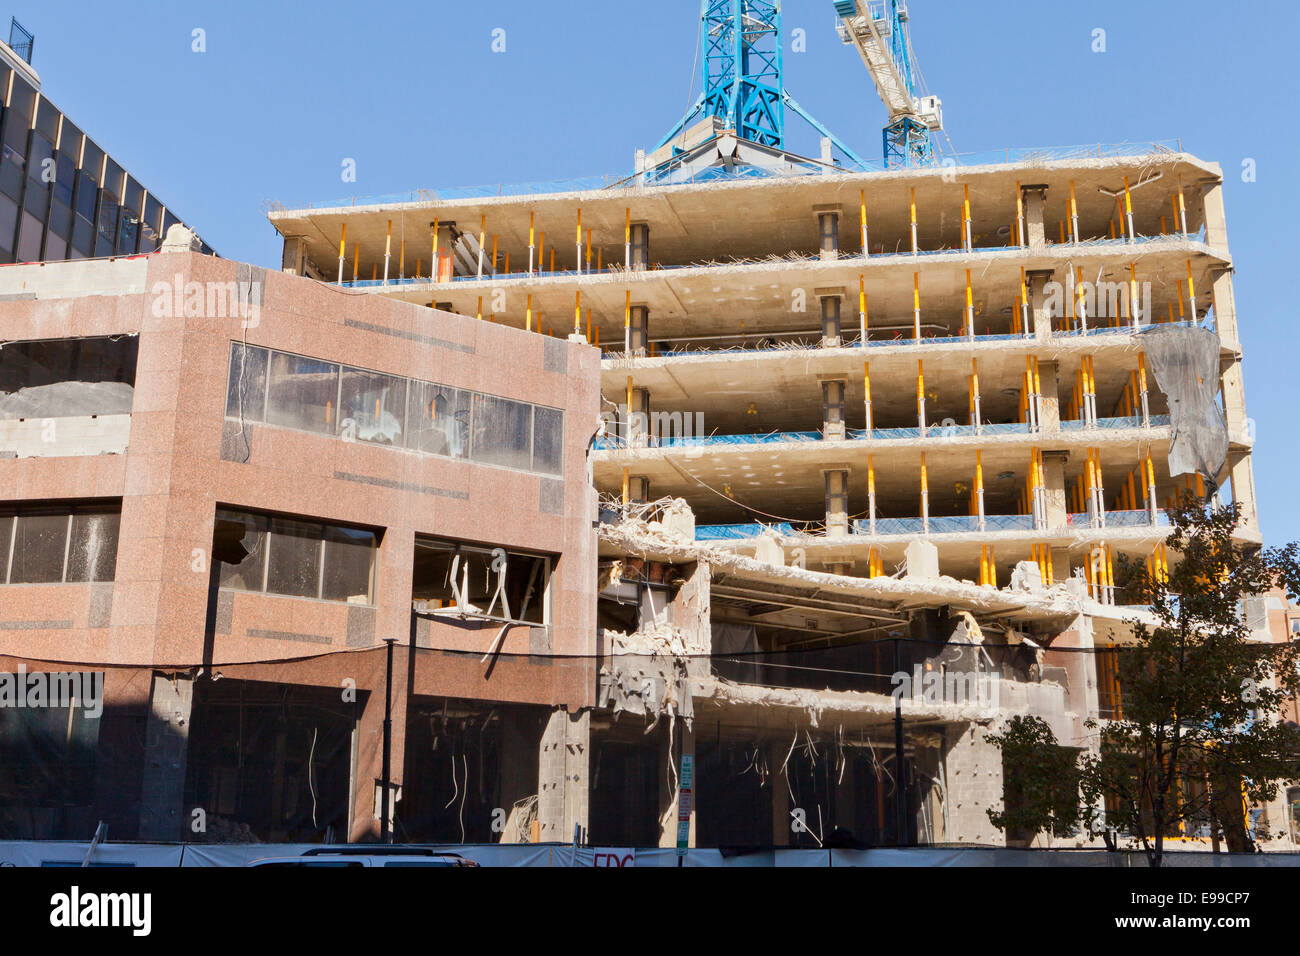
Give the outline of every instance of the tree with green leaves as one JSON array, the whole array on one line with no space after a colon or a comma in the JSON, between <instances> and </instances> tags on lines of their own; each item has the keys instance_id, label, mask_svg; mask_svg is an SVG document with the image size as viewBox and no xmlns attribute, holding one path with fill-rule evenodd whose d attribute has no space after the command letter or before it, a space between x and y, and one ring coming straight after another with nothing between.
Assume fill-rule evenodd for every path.
<instances>
[{"instance_id":1,"label":"tree with green leaves","mask_svg":"<svg viewBox=\"0 0 1300 956\"><path fill-rule=\"evenodd\" d=\"M1166 838L1202 825L1223 836L1230 852L1252 850L1243 805L1274 801L1281 786L1300 781L1300 731L1280 719L1284 708L1300 688L1297 645L1258 641L1244 612L1245 602L1281 586L1293 601L1300 592L1300 554L1295 543L1273 550L1240 544L1233 536L1240 517L1238 505L1220 506L1192 499L1169 511L1173 530L1165 542L1173 557L1168 570L1122 561L1115 578L1131 605L1145 605L1148 612L1132 617L1133 641L1116 651L1121 707L1113 719L1086 722L1097 734L1095 748L1079 752L1061 748L1046 723L1036 717L1014 717L993 741L1001 748L1008 784L1003 812L988 811L992 823L1010 833L1060 832L1071 805L1061 794L1077 782L1080 826L1113 848L1115 832L1126 834L1140 845L1152 867L1163 864Z\"/></svg>"}]
</instances>

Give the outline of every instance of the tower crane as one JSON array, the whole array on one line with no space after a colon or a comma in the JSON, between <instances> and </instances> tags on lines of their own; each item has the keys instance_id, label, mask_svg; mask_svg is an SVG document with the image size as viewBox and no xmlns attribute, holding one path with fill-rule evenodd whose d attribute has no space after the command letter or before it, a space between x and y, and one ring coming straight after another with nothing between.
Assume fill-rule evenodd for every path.
<instances>
[{"instance_id":1,"label":"tower crane","mask_svg":"<svg viewBox=\"0 0 1300 956\"><path fill-rule=\"evenodd\" d=\"M886 168L911 167L929 165L935 162L933 133L942 129L942 105L938 96L917 94L915 62L908 29L909 17L905 0L836 0L837 28L843 42L854 46L861 57L889 114L889 124L883 129L883 151Z\"/></svg>"}]
</instances>

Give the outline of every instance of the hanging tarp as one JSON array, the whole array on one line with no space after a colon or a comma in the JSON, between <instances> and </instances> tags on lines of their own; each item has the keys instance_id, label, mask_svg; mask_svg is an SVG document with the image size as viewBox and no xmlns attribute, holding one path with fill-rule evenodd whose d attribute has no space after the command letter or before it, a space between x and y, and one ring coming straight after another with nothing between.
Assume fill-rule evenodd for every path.
<instances>
[{"instance_id":1,"label":"hanging tarp","mask_svg":"<svg viewBox=\"0 0 1300 956\"><path fill-rule=\"evenodd\" d=\"M1228 454L1228 438L1225 417L1216 400L1219 389L1220 342L1216 333L1208 329L1158 325L1144 330L1139 337L1157 384L1168 400L1172 433L1168 461L1170 476L1200 474L1215 486Z\"/></svg>"}]
</instances>

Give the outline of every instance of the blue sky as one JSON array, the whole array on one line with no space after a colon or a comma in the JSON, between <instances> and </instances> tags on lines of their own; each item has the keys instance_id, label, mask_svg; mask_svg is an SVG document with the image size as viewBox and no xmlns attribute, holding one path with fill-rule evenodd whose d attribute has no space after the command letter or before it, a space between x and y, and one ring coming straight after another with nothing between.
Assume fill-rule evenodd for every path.
<instances>
[{"instance_id":1,"label":"blue sky","mask_svg":"<svg viewBox=\"0 0 1300 956\"><path fill-rule=\"evenodd\" d=\"M690 104L698 0L598 0L343 3L338 0L127 4L57 0L20 3L10 11L36 35L34 62L48 96L227 257L277 267L281 247L260 206L265 199L295 203L416 188L530 181L627 171L636 146L652 147ZM1300 15L1292 1L1260 0L1241 6L1206 0L1073 3L911 0L913 43L929 88L943 98L947 133L958 151L1181 138L1186 149L1223 165L1250 413L1258 427L1255 471L1264 535L1271 544L1300 538L1300 495L1295 494L1291 415L1300 403L1294 328L1294 245L1283 238L1300 227L1294 38ZM800 103L867 159L876 159L884 113L858 57L835 36L832 0L785 0L784 33L805 30L807 52L786 54L786 85ZM339 179L343 159L356 159L357 183ZM1106 30L1106 53L1091 52L1095 28ZM194 29L205 30L206 53L191 52ZM495 28L505 29L506 53L490 49ZM1257 181L1242 182L1242 161L1255 160Z\"/></svg>"}]
</instances>

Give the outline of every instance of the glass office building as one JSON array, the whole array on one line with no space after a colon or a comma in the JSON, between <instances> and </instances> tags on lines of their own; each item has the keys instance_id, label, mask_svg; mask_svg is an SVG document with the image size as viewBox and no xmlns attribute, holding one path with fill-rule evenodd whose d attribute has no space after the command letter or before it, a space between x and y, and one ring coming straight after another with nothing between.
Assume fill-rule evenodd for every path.
<instances>
[{"instance_id":1,"label":"glass office building","mask_svg":"<svg viewBox=\"0 0 1300 956\"><path fill-rule=\"evenodd\" d=\"M120 256L152 252L160 246L168 228L181 220L39 92L38 76L9 46L0 43L0 234L0 264ZM213 253L204 243L202 252Z\"/></svg>"}]
</instances>

